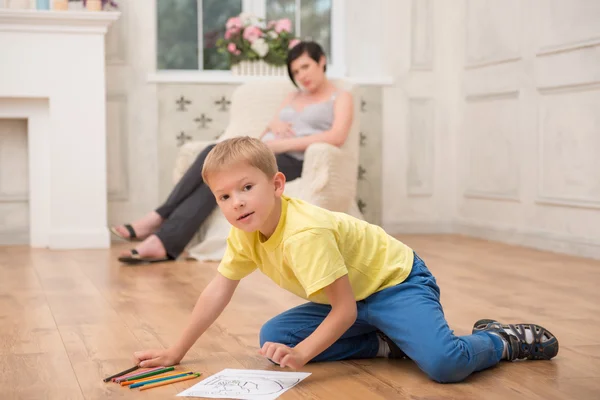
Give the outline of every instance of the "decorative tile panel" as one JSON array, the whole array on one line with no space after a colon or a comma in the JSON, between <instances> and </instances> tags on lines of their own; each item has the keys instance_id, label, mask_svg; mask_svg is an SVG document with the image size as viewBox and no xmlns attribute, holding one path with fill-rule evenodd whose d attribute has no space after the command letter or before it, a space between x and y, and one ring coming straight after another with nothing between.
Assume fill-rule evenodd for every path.
<instances>
[{"instance_id":1,"label":"decorative tile panel","mask_svg":"<svg viewBox=\"0 0 600 400\"><path fill-rule=\"evenodd\" d=\"M229 121L229 114L232 93L238 84L161 84L158 89L159 105L159 152L160 192L161 198L165 198L173 186L173 170L179 148L187 142L202 140L216 140L225 130ZM382 90L375 86L365 86L358 89L356 95L360 97L358 115L360 119L360 165L357 171L358 187L357 202L367 221L377 224L381 224L381 168Z\"/></svg>"}]
</instances>

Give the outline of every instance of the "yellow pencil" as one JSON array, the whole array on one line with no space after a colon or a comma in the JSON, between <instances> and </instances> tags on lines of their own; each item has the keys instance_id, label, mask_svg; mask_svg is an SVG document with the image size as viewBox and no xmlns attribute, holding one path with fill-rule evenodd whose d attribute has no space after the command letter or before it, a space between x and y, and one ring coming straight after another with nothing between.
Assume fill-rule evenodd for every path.
<instances>
[{"instance_id":1,"label":"yellow pencil","mask_svg":"<svg viewBox=\"0 0 600 400\"><path fill-rule=\"evenodd\" d=\"M190 374L194 372L190 371L173 371L167 373L161 374L154 376L141 379L138 380L126 381L120 383L121 386L126 386L137 383L166 377L171 376L178 375L186 373Z\"/></svg>"},{"instance_id":2,"label":"yellow pencil","mask_svg":"<svg viewBox=\"0 0 600 400\"><path fill-rule=\"evenodd\" d=\"M170 384L196 378L200 376L202 374L200 373L194 373L194 374L184 377L168 380L162 382L158 382L153 384L145 385L141 387L140 386L140 391L153 388Z\"/></svg>"}]
</instances>

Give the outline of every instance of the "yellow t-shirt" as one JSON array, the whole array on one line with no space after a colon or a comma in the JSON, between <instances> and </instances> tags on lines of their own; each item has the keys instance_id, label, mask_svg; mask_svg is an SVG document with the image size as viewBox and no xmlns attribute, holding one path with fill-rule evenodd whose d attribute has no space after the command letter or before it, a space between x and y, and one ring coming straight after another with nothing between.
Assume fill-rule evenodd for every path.
<instances>
[{"instance_id":1,"label":"yellow t-shirt","mask_svg":"<svg viewBox=\"0 0 600 400\"><path fill-rule=\"evenodd\" d=\"M227 242L227 249L217 271L231 280L240 280L258 268L281 287L309 301L324 304L330 303L322 289L347 273L357 302L374 293L402 282L406 279L412 268L414 253L409 247L389 235L380 227L355 218L343 213L332 212L298 199L282 196L282 210L279 222L273 235L267 239L259 232L248 233L236 228L231 229Z\"/></svg>"}]
</instances>

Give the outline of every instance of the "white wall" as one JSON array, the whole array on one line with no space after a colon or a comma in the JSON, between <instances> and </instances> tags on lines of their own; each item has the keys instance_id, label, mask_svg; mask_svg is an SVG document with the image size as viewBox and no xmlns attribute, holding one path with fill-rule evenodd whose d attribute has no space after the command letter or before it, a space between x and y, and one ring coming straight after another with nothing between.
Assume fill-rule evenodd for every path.
<instances>
[{"instance_id":1,"label":"white wall","mask_svg":"<svg viewBox=\"0 0 600 400\"><path fill-rule=\"evenodd\" d=\"M600 162L593 158L600 153L600 3L594 0L565 1L560 0L512 1L469 0L446 2L439 0L388 1L399 16L409 10L413 31L407 40L406 18L393 26L388 18L388 37L399 37L401 54L393 67L399 82L387 91L384 119L384 171L388 171L384 185L384 225L394 232L421 231L451 231L514 243L600 258ZM433 36L433 66L430 71L414 72L407 60L429 60L425 55L430 43L423 31ZM427 6L433 6L434 28L422 19ZM408 149L407 159L398 159L398 148ZM421 199L414 196L419 190L426 192ZM415 95L427 100L410 101ZM430 121L432 113L427 107L433 108L433 129ZM434 166L431 173L431 152Z\"/></svg>"},{"instance_id":2,"label":"white wall","mask_svg":"<svg viewBox=\"0 0 600 400\"><path fill-rule=\"evenodd\" d=\"M456 217L458 231L480 236L551 249L555 248L583 255L600 256L600 162L596 159L600 151L600 1L582 0L565 2L561 0L511 1L497 2L467 1L465 17L466 57L462 65L463 92L461 98L462 121L457 139L460 181Z\"/></svg>"},{"instance_id":3,"label":"white wall","mask_svg":"<svg viewBox=\"0 0 600 400\"><path fill-rule=\"evenodd\" d=\"M382 210L384 227L393 232L429 232L450 231L455 208L453 197L455 178L453 171L455 156L453 141L456 116L453 112L458 94L458 89L456 56L460 13L456 8L456 3L432 0L390 0L385 3L384 19L386 46L390 70L396 80L394 86L384 88L384 139L382 151L383 163L383 199Z\"/></svg>"},{"instance_id":4,"label":"white wall","mask_svg":"<svg viewBox=\"0 0 600 400\"><path fill-rule=\"evenodd\" d=\"M108 223L112 225L127 222L144 214L157 206L159 199L157 143L158 127L156 84L148 83L147 77L150 72L154 72L156 61L155 1L119 1L119 10L123 15L108 31L106 43L107 59L106 63L107 77L108 189Z\"/></svg>"}]
</instances>

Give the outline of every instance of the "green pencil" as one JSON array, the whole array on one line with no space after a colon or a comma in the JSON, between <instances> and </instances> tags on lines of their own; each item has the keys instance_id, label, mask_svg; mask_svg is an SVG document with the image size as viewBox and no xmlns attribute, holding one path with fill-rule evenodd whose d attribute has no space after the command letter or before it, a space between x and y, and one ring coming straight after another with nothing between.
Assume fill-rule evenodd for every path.
<instances>
[{"instance_id":1,"label":"green pencil","mask_svg":"<svg viewBox=\"0 0 600 400\"><path fill-rule=\"evenodd\" d=\"M165 368L146 373L146 374L139 375L125 379L124 381L128 381L141 379L152 376L160 374L174 370L174 367L168 367L166 368Z\"/></svg>"}]
</instances>

